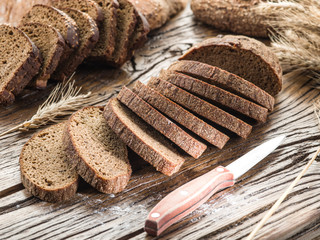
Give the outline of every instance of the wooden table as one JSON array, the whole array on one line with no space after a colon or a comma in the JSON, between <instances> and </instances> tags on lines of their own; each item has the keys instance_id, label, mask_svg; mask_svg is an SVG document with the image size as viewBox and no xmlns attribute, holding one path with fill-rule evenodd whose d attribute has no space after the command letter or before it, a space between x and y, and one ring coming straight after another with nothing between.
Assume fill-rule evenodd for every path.
<instances>
[{"instance_id":1,"label":"wooden table","mask_svg":"<svg viewBox=\"0 0 320 240\"><path fill-rule=\"evenodd\" d=\"M222 150L212 147L198 160L188 159L179 172L171 177L164 176L132 154L131 161L135 167L132 177L126 189L121 193L116 195L99 193L88 185L82 184L75 198L70 201L60 204L45 203L30 195L21 184L18 159L23 145L35 131L8 134L0 138L0 239L59 239L63 238L74 239L151 239L143 230L144 222L148 213L156 203L170 192L188 181L209 171L219 164L226 165L266 140L285 133L287 137L283 145L245 175L241 177L236 185L215 195L197 210L164 232L161 239L242 239L246 237L284 190L303 168L319 147L320 132L317 120L313 112L313 101L319 96L319 92L311 88L309 79L303 76L298 79L285 75L283 91L276 98L276 106L265 124L257 125L247 140L234 137ZM207 37L215 36L219 33L193 20L192 11L188 8L164 27L150 34L150 39L146 46L135 54L135 58L121 69L112 69L82 66L76 74L77 85L83 87L83 92L92 91L106 97L99 104L105 104L110 97L117 93L123 84L131 84L137 80L145 82L152 76L156 76L162 68L166 68L191 46ZM316 161L278 210L258 233L257 239L311 239L320 237L320 165ZM52 83L46 91L25 91L13 106L0 109L0 132L16 125L31 117L53 88Z\"/></svg>"}]
</instances>

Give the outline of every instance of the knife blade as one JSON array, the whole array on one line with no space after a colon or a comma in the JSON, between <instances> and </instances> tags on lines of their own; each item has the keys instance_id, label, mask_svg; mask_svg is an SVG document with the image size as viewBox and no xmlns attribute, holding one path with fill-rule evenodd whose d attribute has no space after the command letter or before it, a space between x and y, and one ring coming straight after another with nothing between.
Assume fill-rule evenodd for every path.
<instances>
[{"instance_id":1,"label":"knife blade","mask_svg":"<svg viewBox=\"0 0 320 240\"><path fill-rule=\"evenodd\" d=\"M145 230L149 235L158 236L166 229L193 211L205 202L215 193L220 190L234 185L236 179L237 179L272 152L282 143L286 136L281 135L266 142L255 148L232 163L225 167L219 166L205 174L181 186L169 194L158 203L150 212L145 222Z\"/></svg>"}]
</instances>

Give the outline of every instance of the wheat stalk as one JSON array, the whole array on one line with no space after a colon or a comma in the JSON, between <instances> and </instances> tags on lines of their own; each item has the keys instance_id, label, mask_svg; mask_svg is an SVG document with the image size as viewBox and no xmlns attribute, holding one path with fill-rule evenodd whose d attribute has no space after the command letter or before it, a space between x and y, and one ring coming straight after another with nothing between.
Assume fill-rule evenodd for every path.
<instances>
[{"instance_id":1,"label":"wheat stalk","mask_svg":"<svg viewBox=\"0 0 320 240\"><path fill-rule=\"evenodd\" d=\"M87 105L92 105L102 101L105 99L105 96L92 95L91 92L84 94L79 94L81 90L81 87L74 87L75 80L69 81L65 84L59 83L52 91L49 96L46 100L38 109L31 119L24 122L0 134L0 136L16 131L28 131L31 129L35 129L47 124L48 123L55 123L60 121L61 117L70 115L75 111Z\"/></svg>"}]
</instances>

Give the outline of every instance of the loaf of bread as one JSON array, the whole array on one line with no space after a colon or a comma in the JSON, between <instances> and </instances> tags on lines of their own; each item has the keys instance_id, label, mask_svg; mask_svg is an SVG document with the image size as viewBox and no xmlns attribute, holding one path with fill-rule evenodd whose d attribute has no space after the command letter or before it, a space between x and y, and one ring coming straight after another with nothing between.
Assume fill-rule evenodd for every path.
<instances>
[{"instance_id":1,"label":"loaf of bread","mask_svg":"<svg viewBox=\"0 0 320 240\"><path fill-rule=\"evenodd\" d=\"M229 31L234 33L239 34L256 37L268 37L268 30L269 26L266 17L260 14L254 10L254 7L264 0L191 0L191 8L194 14L195 18L203 22L212 26L217 29L224 31Z\"/></svg>"},{"instance_id":2,"label":"loaf of bread","mask_svg":"<svg viewBox=\"0 0 320 240\"><path fill-rule=\"evenodd\" d=\"M103 107L85 107L72 115L67 122L64 132L63 141L66 147L69 161L72 166L83 179L99 191L105 193L117 193L122 191L126 186L130 178L132 170L128 158L127 149L125 145L115 134L108 125L103 115Z\"/></svg>"},{"instance_id":3,"label":"loaf of bread","mask_svg":"<svg viewBox=\"0 0 320 240\"><path fill-rule=\"evenodd\" d=\"M5 105L13 103L16 95L18 95L29 82L39 71L41 64L41 57L38 49L26 34L17 28L6 25L0 25L0 37L1 35L0 49L0 104Z\"/></svg>"},{"instance_id":4,"label":"loaf of bread","mask_svg":"<svg viewBox=\"0 0 320 240\"><path fill-rule=\"evenodd\" d=\"M39 73L32 80L30 85L40 89L44 89L47 85L47 81L50 79L51 75L56 69L59 63L61 57L64 52L65 42L63 38L59 32L54 28L48 25L37 23L28 23L19 27L23 32L27 34L30 39L34 42L39 49L43 60Z\"/></svg>"},{"instance_id":5,"label":"loaf of bread","mask_svg":"<svg viewBox=\"0 0 320 240\"><path fill-rule=\"evenodd\" d=\"M108 124L124 143L128 145L132 150L153 166L159 171L166 175L170 176L178 171L185 160L185 156L177 151L166 138L139 118L139 117L126 107L117 99L113 97L107 104L104 111L104 116L106 119Z\"/></svg>"},{"instance_id":6,"label":"loaf of bread","mask_svg":"<svg viewBox=\"0 0 320 240\"><path fill-rule=\"evenodd\" d=\"M192 60L201 62L218 67L234 74L246 80L251 82L273 96L280 92L282 87L282 69L279 61L277 57L266 45L259 41L245 36L239 36L227 35L221 38L220 37L210 38L198 44L187 51L180 59L183 60Z\"/></svg>"},{"instance_id":7,"label":"loaf of bread","mask_svg":"<svg viewBox=\"0 0 320 240\"><path fill-rule=\"evenodd\" d=\"M59 202L68 200L74 196L78 187L78 180L79 178L77 172L68 164L68 156L66 152L65 146L62 140L65 123L61 123L49 127L33 135L29 141L24 146L20 155L20 167L22 184L33 195L45 201L52 202Z\"/></svg>"}]
</instances>

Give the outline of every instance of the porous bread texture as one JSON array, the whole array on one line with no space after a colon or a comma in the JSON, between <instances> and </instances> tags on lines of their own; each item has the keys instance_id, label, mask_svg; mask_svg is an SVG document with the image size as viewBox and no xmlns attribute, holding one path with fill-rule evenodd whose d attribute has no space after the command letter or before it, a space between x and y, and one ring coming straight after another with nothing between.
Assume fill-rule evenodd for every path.
<instances>
[{"instance_id":1,"label":"porous bread texture","mask_svg":"<svg viewBox=\"0 0 320 240\"><path fill-rule=\"evenodd\" d=\"M79 38L79 47L74 51L73 51L69 57L60 62L59 66L54 74L52 78L58 80L66 80L75 72L77 68L83 61L89 55L96 44L99 38L99 30L95 21L87 14L83 12L73 9L60 9L64 12L76 22L78 30Z\"/></svg>"},{"instance_id":2,"label":"porous bread texture","mask_svg":"<svg viewBox=\"0 0 320 240\"><path fill-rule=\"evenodd\" d=\"M103 115L103 107L85 107L72 115L66 124L63 141L67 148L70 163L76 170L83 179L99 191L105 193L117 193L122 191L126 186L130 178L132 170L128 159L128 155L126 146L109 127Z\"/></svg>"},{"instance_id":3,"label":"porous bread texture","mask_svg":"<svg viewBox=\"0 0 320 240\"><path fill-rule=\"evenodd\" d=\"M279 61L276 55L263 43L255 39L244 36L239 36L227 35L221 38L220 37L210 38L200 43L186 52L179 60L192 60L201 62L221 68L236 75L241 77L246 80L251 82L273 96L274 96L280 92L282 87L282 69Z\"/></svg>"},{"instance_id":4,"label":"porous bread texture","mask_svg":"<svg viewBox=\"0 0 320 240\"><path fill-rule=\"evenodd\" d=\"M251 132L252 128L253 127L236 117L209 103L186 91L170 83L159 78L152 77L150 81L148 82L148 86L154 89L178 104L190 110L211 121L235 133L239 136L246 139Z\"/></svg>"},{"instance_id":5,"label":"porous bread texture","mask_svg":"<svg viewBox=\"0 0 320 240\"><path fill-rule=\"evenodd\" d=\"M191 0L191 8L196 19L197 19L220 30L225 31L233 32L233 33L256 37L268 37L268 29L270 28L267 17L261 14L254 10L257 5L264 0L196 0Z\"/></svg>"},{"instance_id":6,"label":"porous bread texture","mask_svg":"<svg viewBox=\"0 0 320 240\"><path fill-rule=\"evenodd\" d=\"M206 150L207 146L201 142L195 139L169 119L158 111L129 89L124 86L119 93L116 98L125 105L156 130L157 130L183 150L187 153L195 158L199 158L205 150Z\"/></svg>"},{"instance_id":7,"label":"porous bread texture","mask_svg":"<svg viewBox=\"0 0 320 240\"><path fill-rule=\"evenodd\" d=\"M38 49L30 39L20 30L18 28L7 25L0 25L0 64L0 105L5 105L12 104L15 99L15 95L18 95L35 75L39 72L42 60Z\"/></svg>"},{"instance_id":8,"label":"porous bread texture","mask_svg":"<svg viewBox=\"0 0 320 240\"><path fill-rule=\"evenodd\" d=\"M178 171L185 160L185 156L177 151L164 136L148 125L135 114L121 103L116 98L112 98L107 104L104 110L104 116L106 119L108 124L120 138L124 142L135 152L159 171L166 175L170 176Z\"/></svg>"},{"instance_id":9,"label":"porous bread texture","mask_svg":"<svg viewBox=\"0 0 320 240\"><path fill-rule=\"evenodd\" d=\"M99 39L96 45L92 51L88 60L94 61L99 60L100 56L106 56L111 57L114 51L116 42L115 43L116 38L117 16L117 9L119 8L119 4L117 0L93 0L101 7L104 19L99 27L100 35Z\"/></svg>"},{"instance_id":10,"label":"porous bread texture","mask_svg":"<svg viewBox=\"0 0 320 240\"><path fill-rule=\"evenodd\" d=\"M103 20L104 19L102 10L98 4L95 1L91 0L52 0L51 5L59 9L63 9L66 8L78 10L82 12L86 13L99 25Z\"/></svg>"},{"instance_id":11,"label":"porous bread texture","mask_svg":"<svg viewBox=\"0 0 320 240\"><path fill-rule=\"evenodd\" d=\"M144 100L164 114L196 134L206 141L219 148L222 149L229 139L229 137L197 117L179 105L164 96L158 92L138 81L134 85L133 92L135 93Z\"/></svg>"},{"instance_id":12,"label":"porous bread texture","mask_svg":"<svg viewBox=\"0 0 320 240\"><path fill-rule=\"evenodd\" d=\"M236 75L217 67L204 63L196 61L186 60L182 60L173 63L168 69L185 74L204 81L222 88L231 92L239 95L251 101L253 101L265 107L271 111L273 110L274 102L274 98L269 94L257 86L250 82Z\"/></svg>"},{"instance_id":13,"label":"porous bread texture","mask_svg":"<svg viewBox=\"0 0 320 240\"><path fill-rule=\"evenodd\" d=\"M65 41L59 32L54 28L47 25L42 24L38 23L29 23L19 27L21 30L28 35L28 36L36 45L39 48L43 61L40 71L33 79L30 85L34 86L37 88L42 89L47 86L47 81L50 79L51 75L56 69L59 63L61 57L63 53L65 45Z\"/></svg>"},{"instance_id":14,"label":"porous bread texture","mask_svg":"<svg viewBox=\"0 0 320 240\"><path fill-rule=\"evenodd\" d=\"M33 135L29 141L24 146L20 155L19 163L20 161L21 180L26 189L33 195L45 201L52 202L59 202L68 200L74 196L78 187L78 175L75 170L69 165L65 147L62 140L63 133L65 125L65 122L51 126Z\"/></svg>"},{"instance_id":15,"label":"porous bread texture","mask_svg":"<svg viewBox=\"0 0 320 240\"><path fill-rule=\"evenodd\" d=\"M222 108L228 112L229 109L235 113L239 113L245 116L253 119L259 122L265 122L267 118L268 109L260 106L237 95L236 95L214 85L209 84L205 82L189 76L174 71L166 70L162 70L158 77L169 82L187 91L200 97L213 102L213 104Z\"/></svg>"}]
</instances>

